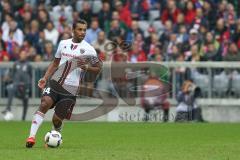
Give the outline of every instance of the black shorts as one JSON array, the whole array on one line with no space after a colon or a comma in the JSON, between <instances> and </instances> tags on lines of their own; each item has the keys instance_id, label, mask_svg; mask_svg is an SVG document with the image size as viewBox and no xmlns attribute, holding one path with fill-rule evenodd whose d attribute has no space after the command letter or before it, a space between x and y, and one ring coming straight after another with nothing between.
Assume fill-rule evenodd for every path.
<instances>
[{"instance_id":1,"label":"black shorts","mask_svg":"<svg viewBox=\"0 0 240 160\"><path fill-rule=\"evenodd\" d=\"M73 95L67 91L59 84L56 81L52 80L48 83L50 84L43 90L42 97L47 96L51 97L51 98L54 102L51 108L54 108L55 106L55 112L58 117L62 119L70 119L72 112L74 105L75 107L76 100L76 96Z\"/></svg>"}]
</instances>

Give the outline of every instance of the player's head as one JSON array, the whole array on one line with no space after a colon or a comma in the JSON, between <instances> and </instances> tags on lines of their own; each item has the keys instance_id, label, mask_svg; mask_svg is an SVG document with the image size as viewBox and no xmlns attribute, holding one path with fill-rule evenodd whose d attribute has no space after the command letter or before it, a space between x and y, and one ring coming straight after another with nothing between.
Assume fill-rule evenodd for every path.
<instances>
[{"instance_id":1,"label":"player's head","mask_svg":"<svg viewBox=\"0 0 240 160\"><path fill-rule=\"evenodd\" d=\"M84 39L86 32L87 26L87 22L85 20L79 19L79 20L73 23L72 27L73 33L73 37L75 41L80 42Z\"/></svg>"}]
</instances>

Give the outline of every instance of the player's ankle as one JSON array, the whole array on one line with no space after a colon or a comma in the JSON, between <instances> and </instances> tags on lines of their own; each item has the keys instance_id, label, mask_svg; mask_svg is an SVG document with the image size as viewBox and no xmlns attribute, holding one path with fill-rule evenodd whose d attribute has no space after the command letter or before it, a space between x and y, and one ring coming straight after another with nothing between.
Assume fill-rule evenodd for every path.
<instances>
[{"instance_id":1,"label":"player's ankle","mask_svg":"<svg viewBox=\"0 0 240 160\"><path fill-rule=\"evenodd\" d=\"M62 131L62 126L58 127L53 127L53 130L60 132Z\"/></svg>"},{"instance_id":2,"label":"player's ankle","mask_svg":"<svg viewBox=\"0 0 240 160\"><path fill-rule=\"evenodd\" d=\"M35 136L31 135L27 138L31 138L35 139Z\"/></svg>"}]
</instances>

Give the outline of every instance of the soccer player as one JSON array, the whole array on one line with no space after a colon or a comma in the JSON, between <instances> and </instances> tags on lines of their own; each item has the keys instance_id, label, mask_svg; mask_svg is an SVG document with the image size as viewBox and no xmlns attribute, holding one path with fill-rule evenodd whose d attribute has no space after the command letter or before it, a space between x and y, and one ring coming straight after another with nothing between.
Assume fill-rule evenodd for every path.
<instances>
[{"instance_id":1,"label":"soccer player","mask_svg":"<svg viewBox=\"0 0 240 160\"><path fill-rule=\"evenodd\" d=\"M83 77L84 73L89 72L97 74L101 71L102 65L101 61L98 59L97 54L94 48L84 40L86 32L87 26L87 22L80 19L72 25L73 38L61 41L59 45L53 61L49 66L43 78L38 81L38 85L40 89L43 89L43 94L41 99L41 103L39 108L36 112L33 118L30 131L30 134L26 142L26 147L31 148L35 143L35 136L39 128L43 121L44 116L49 109L55 107L55 111L52 120L54 130L61 131L63 119L70 119L72 111L76 101L76 96L78 92L84 76ZM84 56L90 57L89 61L83 58ZM74 68L74 61L77 61L77 67ZM73 92L70 88L75 89L77 88L77 90ZM47 81L48 81L49 86L46 87ZM52 78L49 80L50 76Z\"/></svg>"}]
</instances>

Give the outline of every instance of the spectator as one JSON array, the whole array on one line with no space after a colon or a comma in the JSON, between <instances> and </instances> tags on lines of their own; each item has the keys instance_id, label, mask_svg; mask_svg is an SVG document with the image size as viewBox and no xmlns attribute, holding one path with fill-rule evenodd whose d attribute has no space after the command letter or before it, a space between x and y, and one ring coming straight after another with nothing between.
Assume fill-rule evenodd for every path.
<instances>
[{"instance_id":1,"label":"spectator","mask_svg":"<svg viewBox=\"0 0 240 160\"><path fill-rule=\"evenodd\" d=\"M28 34L30 32L32 17L32 13L28 11L27 11L23 13L21 19L19 21L19 27L22 31L23 29L24 34Z\"/></svg>"},{"instance_id":2,"label":"spectator","mask_svg":"<svg viewBox=\"0 0 240 160\"><path fill-rule=\"evenodd\" d=\"M21 4L24 5L20 8L18 10L19 15L24 16L22 15L26 12L30 12L31 14L33 10L31 4L27 2L28 3Z\"/></svg>"},{"instance_id":3,"label":"spectator","mask_svg":"<svg viewBox=\"0 0 240 160\"><path fill-rule=\"evenodd\" d=\"M189 32L190 35L189 36L188 42L187 40L184 44L183 42L182 48L183 52L189 52L191 47L191 46L196 45L200 48L201 48L202 42L199 35L198 30L194 28L192 28Z\"/></svg>"},{"instance_id":4,"label":"spectator","mask_svg":"<svg viewBox=\"0 0 240 160\"><path fill-rule=\"evenodd\" d=\"M227 0L222 0L218 5L217 14L217 18L224 18L226 14L227 8L227 4L228 4Z\"/></svg>"},{"instance_id":5,"label":"spectator","mask_svg":"<svg viewBox=\"0 0 240 160\"><path fill-rule=\"evenodd\" d=\"M71 38L72 36L71 27L67 25L65 27L64 25L63 32L59 35L58 42L59 44L60 40L67 39Z\"/></svg>"},{"instance_id":6,"label":"spectator","mask_svg":"<svg viewBox=\"0 0 240 160\"><path fill-rule=\"evenodd\" d=\"M146 43L145 42L144 49L147 55L147 57L151 56L154 52L154 49L156 46L161 44L158 39L158 35L155 33L154 33L150 35L150 42Z\"/></svg>"},{"instance_id":7,"label":"spectator","mask_svg":"<svg viewBox=\"0 0 240 160\"><path fill-rule=\"evenodd\" d=\"M126 40L129 41L134 41L136 37L137 34L141 34L143 37L143 33L140 29L138 25L138 21L132 21L131 27L127 33Z\"/></svg>"},{"instance_id":8,"label":"spectator","mask_svg":"<svg viewBox=\"0 0 240 160\"><path fill-rule=\"evenodd\" d=\"M5 50L1 50L0 53L0 62L8 62L9 60L10 59L8 54Z\"/></svg>"},{"instance_id":9,"label":"spectator","mask_svg":"<svg viewBox=\"0 0 240 160\"><path fill-rule=\"evenodd\" d=\"M169 42L170 38L170 34L173 33L173 25L172 21L168 20L165 22L165 24L163 33L160 37L160 41L165 47Z\"/></svg>"},{"instance_id":10,"label":"spectator","mask_svg":"<svg viewBox=\"0 0 240 160\"><path fill-rule=\"evenodd\" d=\"M196 11L193 1L187 1L186 4L184 13L185 17L185 23L189 25L191 25L193 22L196 16Z\"/></svg>"},{"instance_id":11,"label":"spectator","mask_svg":"<svg viewBox=\"0 0 240 160\"><path fill-rule=\"evenodd\" d=\"M11 109L12 101L15 96L21 99L22 99L23 105L23 109L22 120L25 120L28 107L29 90L30 88L29 87L31 83L31 74L32 72L31 67L28 61L27 60L27 55L25 51L23 50L19 53L20 55L20 59L14 64L13 71L11 78L12 78L12 83L7 86L8 96L8 101L6 109L3 111L1 112L3 113L5 117L7 114L11 114Z\"/></svg>"},{"instance_id":12,"label":"spectator","mask_svg":"<svg viewBox=\"0 0 240 160\"><path fill-rule=\"evenodd\" d=\"M91 24L91 19L92 21L93 14L91 10L90 5L88 1L84 1L82 5L82 10L79 14L79 17L82 19L86 20L87 24Z\"/></svg>"},{"instance_id":13,"label":"spectator","mask_svg":"<svg viewBox=\"0 0 240 160\"><path fill-rule=\"evenodd\" d=\"M201 108L197 105L196 100L200 95L201 93L200 89L191 81L190 80L186 80L183 84L181 89L182 90L178 92L177 98L178 104L176 110L177 112L175 120L177 122L191 121L193 120L198 122L202 122L205 120L203 120L201 112Z\"/></svg>"},{"instance_id":14,"label":"spectator","mask_svg":"<svg viewBox=\"0 0 240 160\"><path fill-rule=\"evenodd\" d=\"M223 42L221 44L221 53L222 51L221 56L224 57L228 54L228 52L230 42L228 37L226 36L223 37Z\"/></svg>"},{"instance_id":15,"label":"spectator","mask_svg":"<svg viewBox=\"0 0 240 160\"><path fill-rule=\"evenodd\" d=\"M10 23L9 30L5 30L3 31L3 35L2 39L7 42L12 41L12 42L17 44L18 46L22 46L24 37L24 35L21 29L18 28L17 25L16 21L11 21Z\"/></svg>"},{"instance_id":16,"label":"spectator","mask_svg":"<svg viewBox=\"0 0 240 160\"><path fill-rule=\"evenodd\" d=\"M204 39L206 34L209 30L207 25L204 24L200 24L199 33L199 35L200 39Z\"/></svg>"},{"instance_id":17,"label":"spectator","mask_svg":"<svg viewBox=\"0 0 240 160\"><path fill-rule=\"evenodd\" d=\"M112 54L112 50L108 50L108 44L109 46L111 41L107 39L104 31L100 31L98 34L97 40L95 40L92 44L94 47L95 48L99 50L101 54L103 54L105 58L105 60L109 61L111 58Z\"/></svg>"},{"instance_id":18,"label":"spectator","mask_svg":"<svg viewBox=\"0 0 240 160\"><path fill-rule=\"evenodd\" d=\"M120 19L123 23L124 22L129 28L131 25L132 20L131 16L131 13L128 8L129 6L129 4L128 4L124 6L123 5L121 1L117 0L115 3L115 7L117 12L119 13Z\"/></svg>"},{"instance_id":19,"label":"spectator","mask_svg":"<svg viewBox=\"0 0 240 160\"><path fill-rule=\"evenodd\" d=\"M56 26L56 28L60 35L63 34L64 30L64 28L68 26L67 18L65 16L61 16L60 18L59 16L58 22Z\"/></svg>"},{"instance_id":20,"label":"spectator","mask_svg":"<svg viewBox=\"0 0 240 160\"><path fill-rule=\"evenodd\" d=\"M64 40L68 39L72 37L72 35L67 32L65 32L61 35L62 36L58 38L61 38L57 41Z\"/></svg>"},{"instance_id":21,"label":"spectator","mask_svg":"<svg viewBox=\"0 0 240 160\"><path fill-rule=\"evenodd\" d=\"M134 63L143 61L147 61L147 59L146 54L142 51L144 50L139 50L138 46L134 44L133 45L131 49L128 53L128 59L129 61Z\"/></svg>"},{"instance_id":22,"label":"spectator","mask_svg":"<svg viewBox=\"0 0 240 160\"><path fill-rule=\"evenodd\" d=\"M216 40L221 43L222 43L223 39L223 37L224 35L228 37L230 37L230 33L228 28L229 27L225 26L224 20L225 19L221 18L217 20L216 25L215 32Z\"/></svg>"},{"instance_id":23,"label":"spectator","mask_svg":"<svg viewBox=\"0 0 240 160\"><path fill-rule=\"evenodd\" d=\"M171 55L173 52L173 46L177 45L177 34L173 33L170 35L170 40L167 46L166 50L166 54L169 56L171 56Z\"/></svg>"},{"instance_id":24,"label":"spectator","mask_svg":"<svg viewBox=\"0 0 240 160\"><path fill-rule=\"evenodd\" d=\"M162 14L161 17L162 22L165 24L166 21L169 20L173 22L175 25L177 21L177 17L179 13L180 15L181 11L177 8L175 1L173 0L168 0L167 3L167 8L164 9Z\"/></svg>"},{"instance_id":25,"label":"spectator","mask_svg":"<svg viewBox=\"0 0 240 160\"><path fill-rule=\"evenodd\" d=\"M229 3L227 7L227 12L225 16L226 16L225 19L226 23L227 21L227 26L228 26L230 30L234 30L235 24L237 17L236 19L236 14L234 8L234 6L233 5Z\"/></svg>"},{"instance_id":26,"label":"spectator","mask_svg":"<svg viewBox=\"0 0 240 160\"><path fill-rule=\"evenodd\" d=\"M2 22L6 15L10 15L14 13L11 7L10 2L6 1L2 1L1 3L2 7L2 11L0 12L2 12L1 17L1 22Z\"/></svg>"},{"instance_id":27,"label":"spectator","mask_svg":"<svg viewBox=\"0 0 240 160\"><path fill-rule=\"evenodd\" d=\"M206 18L205 16L204 18L203 9L201 8L197 8L196 11L196 16L193 22L192 27L196 29L199 29L200 25L204 25L208 27L206 28L209 28L209 23Z\"/></svg>"},{"instance_id":28,"label":"spectator","mask_svg":"<svg viewBox=\"0 0 240 160\"><path fill-rule=\"evenodd\" d=\"M94 49L96 50L98 57L101 61L106 61L107 59L106 55L103 51L102 53L98 48Z\"/></svg>"},{"instance_id":29,"label":"spectator","mask_svg":"<svg viewBox=\"0 0 240 160\"><path fill-rule=\"evenodd\" d=\"M91 23L91 26L88 30L87 28L85 39L87 42L91 44L93 41L97 40L98 33L102 30L99 28L98 20L97 22L97 20L93 20Z\"/></svg>"},{"instance_id":30,"label":"spectator","mask_svg":"<svg viewBox=\"0 0 240 160\"><path fill-rule=\"evenodd\" d=\"M232 32L232 36L231 36L233 41L237 44L237 45L240 50L240 18L239 18L236 23L236 27L233 33Z\"/></svg>"},{"instance_id":31,"label":"spectator","mask_svg":"<svg viewBox=\"0 0 240 160\"><path fill-rule=\"evenodd\" d=\"M14 18L12 14L6 14L4 17L4 19L2 19L3 22L1 26L2 31L6 31L9 30L10 22L15 20L14 19Z\"/></svg>"},{"instance_id":32,"label":"spectator","mask_svg":"<svg viewBox=\"0 0 240 160\"><path fill-rule=\"evenodd\" d=\"M216 5L210 1L204 1L203 4L203 11L204 11L203 13L204 17L208 20L210 28L211 29L213 29L216 23L217 16L215 15L217 15L217 11L216 9L212 9L212 8L216 8Z\"/></svg>"},{"instance_id":33,"label":"spectator","mask_svg":"<svg viewBox=\"0 0 240 160\"><path fill-rule=\"evenodd\" d=\"M49 41L45 43L44 46L44 50L43 61L52 61L54 57L54 47L52 43L52 42Z\"/></svg>"},{"instance_id":34,"label":"spectator","mask_svg":"<svg viewBox=\"0 0 240 160\"><path fill-rule=\"evenodd\" d=\"M187 26L184 20L184 15L185 14L181 13L179 14L178 14L176 22L174 25L173 31L176 33L178 33L180 29L180 26L184 25L184 26L188 27L188 24Z\"/></svg>"},{"instance_id":35,"label":"spectator","mask_svg":"<svg viewBox=\"0 0 240 160\"><path fill-rule=\"evenodd\" d=\"M24 50L26 54L26 58L29 60L33 60L37 53L36 54L36 50L33 46L32 43L33 42L27 39L25 39L23 43L23 45L21 49L22 50Z\"/></svg>"},{"instance_id":36,"label":"spectator","mask_svg":"<svg viewBox=\"0 0 240 160\"><path fill-rule=\"evenodd\" d=\"M58 40L59 34L59 33L54 26L53 22L49 21L48 23L47 21L46 29L44 29L45 39L51 41L55 47L56 45Z\"/></svg>"},{"instance_id":37,"label":"spectator","mask_svg":"<svg viewBox=\"0 0 240 160\"><path fill-rule=\"evenodd\" d=\"M240 61L240 53L239 49L238 49L236 44L232 42L232 43L229 44L228 54L224 57L223 58L224 61Z\"/></svg>"},{"instance_id":38,"label":"spectator","mask_svg":"<svg viewBox=\"0 0 240 160\"><path fill-rule=\"evenodd\" d=\"M215 40L215 39L214 35L210 32L209 32L206 34L206 38L203 46L203 50L204 54L203 55L202 60L214 60L216 61L221 59L221 50L219 42Z\"/></svg>"},{"instance_id":39,"label":"spectator","mask_svg":"<svg viewBox=\"0 0 240 160\"><path fill-rule=\"evenodd\" d=\"M135 41L132 43L135 44L138 48L140 50L144 50L144 44L145 44L142 34L138 33L136 36Z\"/></svg>"},{"instance_id":40,"label":"spectator","mask_svg":"<svg viewBox=\"0 0 240 160\"><path fill-rule=\"evenodd\" d=\"M72 21L75 22L79 19L79 13L77 11L73 11L72 14Z\"/></svg>"},{"instance_id":41,"label":"spectator","mask_svg":"<svg viewBox=\"0 0 240 160\"><path fill-rule=\"evenodd\" d=\"M27 25L30 25L30 22L33 15L33 13L31 5L28 3L24 3L23 6L24 7L22 7L15 12L16 14L16 18L18 22L20 25L19 27L23 30L23 28L21 28L24 24L21 22L25 20L27 23ZM26 13L28 14L25 14ZM21 23L23 24L20 24Z\"/></svg>"},{"instance_id":42,"label":"spectator","mask_svg":"<svg viewBox=\"0 0 240 160\"><path fill-rule=\"evenodd\" d=\"M147 51L146 54L147 52L147 57L149 57L153 55L154 53L155 46L156 48L159 44L160 45L162 44L159 42L157 34L152 34L151 36L151 40L150 44L145 44L150 47L146 48L148 47L144 47L148 50L145 51Z\"/></svg>"},{"instance_id":43,"label":"spectator","mask_svg":"<svg viewBox=\"0 0 240 160\"><path fill-rule=\"evenodd\" d=\"M103 4L102 8L99 13L98 16L99 24L100 28L106 31L107 26L110 22L110 20L112 17L112 13L110 9L110 4L107 2L103 2Z\"/></svg>"},{"instance_id":44,"label":"spectator","mask_svg":"<svg viewBox=\"0 0 240 160\"><path fill-rule=\"evenodd\" d=\"M179 46L175 44L171 47L171 52L170 53L166 55L167 59L166 57L167 61L179 61L179 57L182 58L181 56L183 56L183 60L180 61L184 61L185 59L185 58L182 54Z\"/></svg>"},{"instance_id":45,"label":"spectator","mask_svg":"<svg viewBox=\"0 0 240 160\"><path fill-rule=\"evenodd\" d=\"M40 31L39 34L38 47L38 51L37 49L38 53L39 54L43 56L44 54L44 46L47 40L45 39L45 35L43 31Z\"/></svg>"},{"instance_id":46,"label":"spectator","mask_svg":"<svg viewBox=\"0 0 240 160\"><path fill-rule=\"evenodd\" d=\"M147 1L148 0L131 0L133 1L128 1L130 10L131 11L131 15L132 19L137 20L146 20L148 19L148 15L149 7L150 7Z\"/></svg>"},{"instance_id":47,"label":"spectator","mask_svg":"<svg viewBox=\"0 0 240 160\"><path fill-rule=\"evenodd\" d=\"M202 60L207 61L216 61L220 59L219 55L220 56L218 51L216 47L212 41L210 44L209 42L206 46L206 49L204 53L204 55L202 59Z\"/></svg>"},{"instance_id":48,"label":"spectator","mask_svg":"<svg viewBox=\"0 0 240 160\"><path fill-rule=\"evenodd\" d=\"M115 62L126 62L128 58L127 55L127 53L122 51L121 48L117 47L116 47L113 52L112 61Z\"/></svg>"},{"instance_id":49,"label":"spectator","mask_svg":"<svg viewBox=\"0 0 240 160\"><path fill-rule=\"evenodd\" d=\"M0 62L4 61L8 61L10 58L6 50L5 42L2 40L2 31L0 31Z\"/></svg>"},{"instance_id":50,"label":"spectator","mask_svg":"<svg viewBox=\"0 0 240 160\"><path fill-rule=\"evenodd\" d=\"M110 41L115 41L120 37L125 37L124 34L125 36L125 32L124 30L120 28L119 21L117 20L113 20L111 23L111 27L109 32L108 35L108 39L112 40Z\"/></svg>"},{"instance_id":51,"label":"spectator","mask_svg":"<svg viewBox=\"0 0 240 160\"><path fill-rule=\"evenodd\" d=\"M185 25L181 25L180 27L179 25L179 31L176 33L178 33L177 36L177 43L182 43L180 44L187 42L188 38L188 36L187 29Z\"/></svg>"},{"instance_id":52,"label":"spectator","mask_svg":"<svg viewBox=\"0 0 240 160\"><path fill-rule=\"evenodd\" d=\"M32 20L30 26L30 30L27 34L26 32L26 35L25 39L29 40L37 50L39 46L38 47L39 35L39 25L38 21L34 20Z\"/></svg>"},{"instance_id":53,"label":"spectator","mask_svg":"<svg viewBox=\"0 0 240 160\"><path fill-rule=\"evenodd\" d=\"M121 20L118 12L117 11L113 11L112 14L112 21L107 22L107 25L106 23L107 27L106 25L105 28L104 27L106 33L109 33L111 27L111 23L113 20L117 20L121 29L125 32L129 31L128 30L128 28L125 23Z\"/></svg>"},{"instance_id":54,"label":"spectator","mask_svg":"<svg viewBox=\"0 0 240 160\"><path fill-rule=\"evenodd\" d=\"M42 32L44 30L47 25L48 21L49 23L50 18L48 12L44 9L39 9L37 13L38 15L37 16L37 20L39 24L39 28Z\"/></svg>"},{"instance_id":55,"label":"spectator","mask_svg":"<svg viewBox=\"0 0 240 160\"><path fill-rule=\"evenodd\" d=\"M72 22L72 13L73 11L72 6L68 5L67 5L64 3L59 3L58 5L54 6L52 10L53 10L53 13L51 13L55 16L54 23L56 25L60 24L59 23L59 18L64 17L66 18L66 21L68 24Z\"/></svg>"},{"instance_id":56,"label":"spectator","mask_svg":"<svg viewBox=\"0 0 240 160\"><path fill-rule=\"evenodd\" d=\"M192 47L191 45L191 54L190 52L189 56L185 56L188 58L184 58L190 61L195 62L200 61L200 54L199 47L197 45L193 45Z\"/></svg>"},{"instance_id":57,"label":"spectator","mask_svg":"<svg viewBox=\"0 0 240 160\"><path fill-rule=\"evenodd\" d=\"M164 57L162 49L162 47L163 46L159 45L155 47L154 52L155 53L151 54L153 55L148 57L148 61L159 61L157 62L162 61L164 61Z\"/></svg>"}]
</instances>

